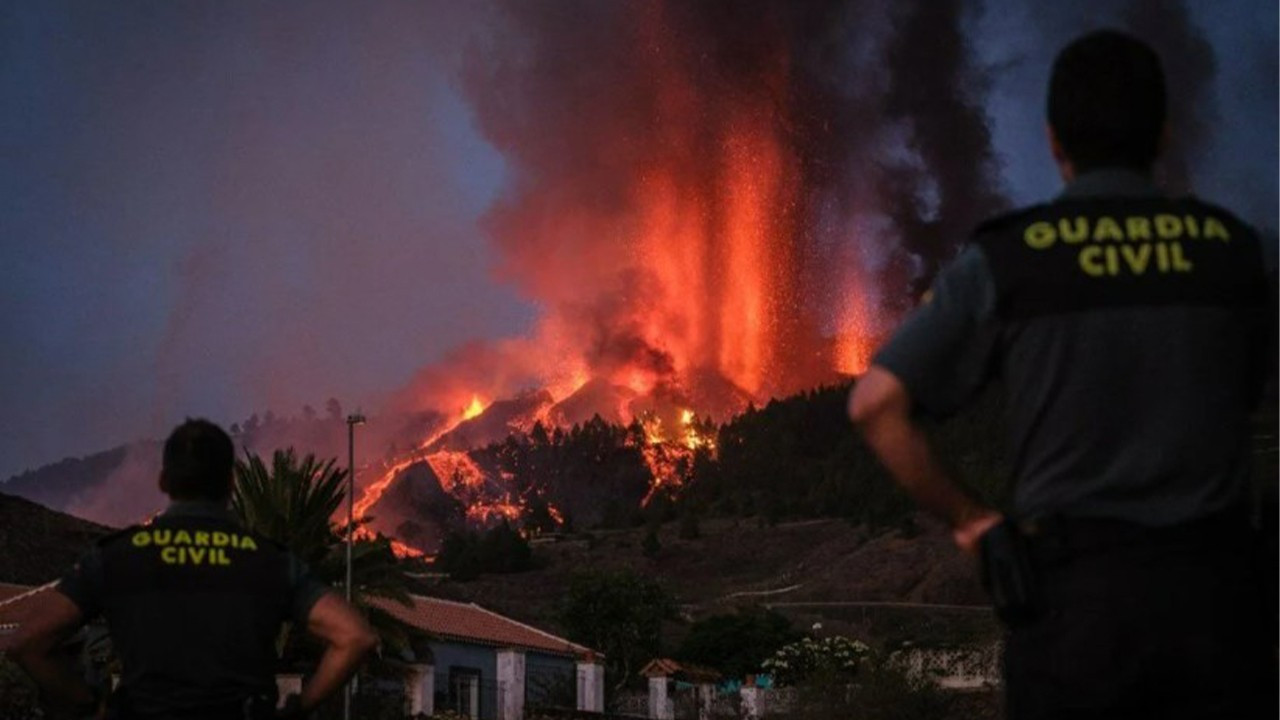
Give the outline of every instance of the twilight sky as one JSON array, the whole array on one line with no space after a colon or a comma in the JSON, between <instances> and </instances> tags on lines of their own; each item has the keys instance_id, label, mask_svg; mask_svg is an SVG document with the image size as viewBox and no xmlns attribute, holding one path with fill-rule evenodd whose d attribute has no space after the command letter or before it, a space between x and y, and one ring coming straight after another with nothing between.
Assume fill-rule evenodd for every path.
<instances>
[{"instance_id":1,"label":"twilight sky","mask_svg":"<svg viewBox=\"0 0 1280 720\"><path fill-rule=\"evenodd\" d=\"M21 0L0 6L0 429L0 478L65 457L98 451L138 437L159 437L188 414L228 423L268 409L286 415L336 396L347 406L375 409L419 369L469 339L516 335L526 331L538 310L490 272L494 257L480 218L504 186L504 159L478 135L456 81L460 57L488 17L467 2L68 2ZM1193 24L1212 48L1216 67L1205 103L1208 133L1193 165L1197 190L1257 224L1277 228L1277 8L1273 1L1188 3ZM1062 43L1085 28L1114 23L1115 3L1085 2L1047 11L1030 0L989 0L971 25L970 41L990 73L986 105L1002 167L1003 190L1019 204L1051 195L1058 184L1042 140L1043 89L1051 57Z\"/></svg>"}]
</instances>

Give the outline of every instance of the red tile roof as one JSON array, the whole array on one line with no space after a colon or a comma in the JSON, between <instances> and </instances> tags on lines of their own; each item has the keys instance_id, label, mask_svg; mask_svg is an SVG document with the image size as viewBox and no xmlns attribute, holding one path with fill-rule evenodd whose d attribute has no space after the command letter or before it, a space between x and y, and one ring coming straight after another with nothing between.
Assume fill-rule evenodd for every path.
<instances>
[{"instance_id":1,"label":"red tile roof","mask_svg":"<svg viewBox=\"0 0 1280 720\"><path fill-rule=\"evenodd\" d=\"M572 657L602 656L591 649L511 619L476 605L414 595L410 607L390 600L375 598L372 603L404 622L443 639L500 647L510 647ZM0 652L6 646L5 640L40 599L41 595L57 583L35 587L0 583Z\"/></svg>"},{"instance_id":2,"label":"red tile roof","mask_svg":"<svg viewBox=\"0 0 1280 720\"><path fill-rule=\"evenodd\" d=\"M27 612L39 602L42 594L56 585L56 581L36 587L6 583L0 582L0 626L16 625L26 617Z\"/></svg>"},{"instance_id":3,"label":"red tile roof","mask_svg":"<svg viewBox=\"0 0 1280 720\"><path fill-rule=\"evenodd\" d=\"M640 671L640 675L647 677L667 677L694 682L718 682L723 676L714 669L688 663L683 663L667 658L658 658L652 660Z\"/></svg>"},{"instance_id":4,"label":"red tile roof","mask_svg":"<svg viewBox=\"0 0 1280 720\"><path fill-rule=\"evenodd\" d=\"M41 596L56 584L50 583L37 587L4 583L0 583L0 652L7 651L18 626L41 600Z\"/></svg>"},{"instance_id":5,"label":"red tile roof","mask_svg":"<svg viewBox=\"0 0 1280 720\"><path fill-rule=\"evenodd\" d=\"M500 647L509 647L571 657L602 656L591 649L498 614L472 603L464 603L413 595L410 607L390 600L374 599L373 603L398 619L430 634L443 639Z\"/></svg>"}]
</instances>

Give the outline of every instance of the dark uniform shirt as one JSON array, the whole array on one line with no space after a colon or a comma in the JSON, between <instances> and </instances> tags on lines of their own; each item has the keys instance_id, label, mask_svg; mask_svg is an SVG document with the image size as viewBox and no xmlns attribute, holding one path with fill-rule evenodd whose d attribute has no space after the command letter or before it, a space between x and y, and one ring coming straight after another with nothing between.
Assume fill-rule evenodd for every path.
<instances>
[{"instance_id":1,"label":"dark uniform shirt","mask_svg":"<svg viewBox=\"0 0 1280 720\"><path fill-rule=\"evenodd\" d=\"M204 710L231 707L258 693L274 697L275 642L284 621L304 623L312 607L327 588L309 576L301 563L283 548L241 527L221 504L200 502L175 502L149 525L130 527L99 542L61 581L58 589L78 606L86 618L104 615L123 668L121 690L134 714L162 716L186 710Z\"/></svg>"},{"instance_id":2,"label":"dark uniform shirt","mask_svg":"<svg viewBox=\"0 0 1280 720\"><path fill-rule=\"evenodd\" d=\"M1081 176L1054 202L1020 211L984 224L953 264L940 274L927 301L911 315L873 361L898 376L919 408L943 417L962 406L992 378L1001 377L1005 386L1017 515L1024 518L1052 515L1113 518L1154 526L1191 521L1245 501L1250 457L1248 417L1258 397L1266 356L1266 283L1259 243L1254 233L1224 210L1189 198L1164 199L1145 177L1125 170L1105 170Z\"/></svg>"}]
</instances>

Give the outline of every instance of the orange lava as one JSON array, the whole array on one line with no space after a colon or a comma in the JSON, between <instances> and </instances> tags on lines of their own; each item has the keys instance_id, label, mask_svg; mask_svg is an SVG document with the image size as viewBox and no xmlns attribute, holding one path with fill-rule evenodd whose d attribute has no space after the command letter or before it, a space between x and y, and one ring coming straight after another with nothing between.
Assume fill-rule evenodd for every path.
<instances>
[{"instance_id":1,"label":"orange lava","mask_svg":"<svg viewBox=\"0 0 1280 720\"><path fill-rule=\"evenodd\" d=\"M486 407L484 403L480 400L479 396L473 395L471 402L465 409L463 413L463 420L469 420L482 414Z\"/></svg>"},{"instance_id":2,"label":"orange lava","mask_svg":"<svg viewBox=\"0 0 1280 720\"><path fill-rule=\"evenodd\" d=\"M369 510L376 504L400 472L423 459L423 451L425 450L467 418L464 415L443 429L431 435L420 443L416 449L384 469L381 476L374 482L364 488L363 493L354 503L353 514L357 522L367 519ZM355 532L356 539L373 537L373 533L365 528L358 528Z\"/></svg>"},{"instance_id":3,"label":"orange lava","mask_svg":"<svg viewBox=\"0 0 1280 720\"><path fill-rule=\"evenodd\" d=\"M400 541L392 539L391 544L392 551L395 556L402 559L407 558L417 558L432 559L425 552Z\"/></svg>"},{"instance_id":4,"label":"orange lava","mask_svg":"<svg viewBox=\"0 0 1280 720\"><path fill-rule=\"evenodd\" d=\"M443 490L457 496L464 489L474 492L482 490L485 482L484 474L467 453L458 451L441 451L429 455L425 459L439 480Z\"/></svg>"}]
</instances>

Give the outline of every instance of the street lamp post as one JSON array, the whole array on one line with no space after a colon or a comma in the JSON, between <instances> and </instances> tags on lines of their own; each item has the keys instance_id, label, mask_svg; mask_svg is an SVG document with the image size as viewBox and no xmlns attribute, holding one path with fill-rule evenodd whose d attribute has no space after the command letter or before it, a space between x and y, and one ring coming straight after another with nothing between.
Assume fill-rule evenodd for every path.
<instances>
[{"instance_id":1,"label":"street lamp post","mask_svg":"<svg viewBox=\"0 0 1280 720\"><path fill-rule=\"evenodd\" d=\"M347 416L349 460L348 465L347 519L345 585L345 596L348 603L353 601L353 587L352 557L354 526L354 502L355 486L354 437L355 427L365 423L366 419L361 413L357 412ZM348 681L344 689L344 703L343 716L344 720L350 720L351 713L352 687L352 681Z\"/></svg>"}]
</instances>

